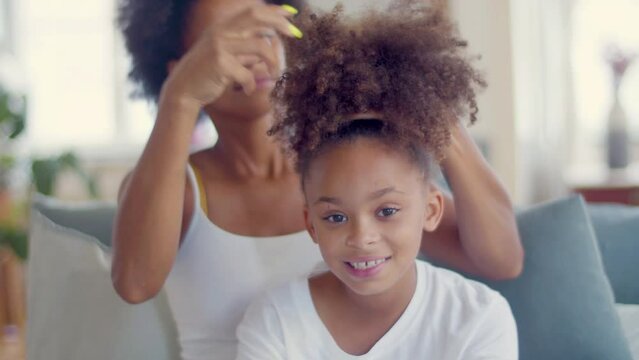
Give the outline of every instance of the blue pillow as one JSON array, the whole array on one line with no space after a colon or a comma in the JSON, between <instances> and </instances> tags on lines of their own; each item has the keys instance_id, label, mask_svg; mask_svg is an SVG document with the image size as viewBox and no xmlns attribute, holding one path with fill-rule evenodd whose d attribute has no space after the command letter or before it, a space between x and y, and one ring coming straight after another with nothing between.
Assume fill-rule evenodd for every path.
<instances>
[{"instance_id":1,"label":"blue pillow","mask_svg":"<svg viewBox=\"0 0 639 360\"><path fill-rule=\"evenodd\" d=\"M604 267L614 292L616 302L630 304L639 304L639 207L635 207L616 204L595 204L587 206L597 238L602 256Z\"/></svg>"},{"instance_id":2,"label":"blue pillow","mask_svg":"<svg viewBox=\"0 0 639 360\"><path fill-rule=\"evenodd\" d=\"M517 222L525 253L524 270L519 278L506 281L488 281L476 278L501 293L509 302L517 323L521 360L548 360L585 359L628 360L632 359L618 316L615 311L612 291L604 271L591 224L582 199L576 196L539 205L517 212Z\"/></svg>"}]
</instances>

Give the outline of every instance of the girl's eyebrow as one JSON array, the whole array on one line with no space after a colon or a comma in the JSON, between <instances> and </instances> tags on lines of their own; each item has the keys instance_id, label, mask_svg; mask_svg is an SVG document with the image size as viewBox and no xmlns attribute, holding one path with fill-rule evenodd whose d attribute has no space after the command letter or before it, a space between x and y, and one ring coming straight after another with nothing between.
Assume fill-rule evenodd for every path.
<instances>
[{"instance_id":1,"label":"girl's eyebrow","mask_svg":"<svg viewBox=\"0 0 639 360\"><path fill-rule=\"evenodd\" d=\"M402 194L406 194L404 192L397 190L395 187L391 186L373 192L368 196L367 200L372 200L377 199L389 193L394 192ZM323 202L339 205L342 203L338 198L326 196L320 196L312 205L316 205Z\"/></svg>"},{"instance_id":2,"label":"girl's eyebrow","mask_svg":"<svg viewBox=\"0 0 639 360\"><path fill-rule=\"evenodd\" d=\"M406 194L404 192L397 190L395 187L391 186L375 191L369 195L368 200L373 200L381 197L389 193L394 192L402 194Z\"/></svg>"},{"instance_id":3,"label":"girl's eyebrow","mask_svg":"<svg viewBox=\"0 0 639 360\"><path fill-rule=\"evenodd\" d=\"M335 197L321 196L312 204L315 205L316 205L323 202L339 205L341 204L341 201Z\"/></svg>"}]
</instances>

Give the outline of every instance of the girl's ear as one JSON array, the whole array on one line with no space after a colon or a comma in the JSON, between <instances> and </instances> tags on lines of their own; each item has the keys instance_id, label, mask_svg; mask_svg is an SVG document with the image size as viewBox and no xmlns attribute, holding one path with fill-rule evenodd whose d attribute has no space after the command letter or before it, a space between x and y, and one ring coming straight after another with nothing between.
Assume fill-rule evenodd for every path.
<instances>
[{"instance_id":1,"label":"girl's ear","mask_svg":"<svg viewBox=\"0 0 639 360\"><path fill-rule=\"evenodd\" d=\"M424 227L425 232L432 232L436 230L440 223L443 216L444 210L444 197L441 191L433 184L428 184L427 200Z\"/></svg>"},{"instance_id":2,"label":"girl's ear","mask_svg":"<svg viewBox=\"0 0 639 360\"><path fill-rule=\"evenodd\" d=\"M317 244L316 233L315 229L310 219L308 207L305 204L303 214L304 214L304 218L305 226L309 234L313 241L313 242Z\"/></svg>"}]
</instances>

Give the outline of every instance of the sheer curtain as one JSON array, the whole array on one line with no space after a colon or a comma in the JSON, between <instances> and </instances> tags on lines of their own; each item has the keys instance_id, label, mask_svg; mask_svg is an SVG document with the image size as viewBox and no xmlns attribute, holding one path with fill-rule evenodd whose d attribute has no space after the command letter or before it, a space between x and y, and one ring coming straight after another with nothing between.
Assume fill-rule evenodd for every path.
<instances>
[{"instance_id":1,"label":"sheer curtain","mask_svg":"<svg viewBox=\"0 0 639 360\"><path fill-rule=\"evenodd\" d=\"M574 112L570 60L571 26L571 12L574 0L551 1L543 0L513 0L511 5L512 21L513 57L515 98L516 132L519 153L517 167L518 178L520 183L518 198L529 204L559 196L566 192L562 174L569 160L573 142Z\"/></svg>"}]
</instances>

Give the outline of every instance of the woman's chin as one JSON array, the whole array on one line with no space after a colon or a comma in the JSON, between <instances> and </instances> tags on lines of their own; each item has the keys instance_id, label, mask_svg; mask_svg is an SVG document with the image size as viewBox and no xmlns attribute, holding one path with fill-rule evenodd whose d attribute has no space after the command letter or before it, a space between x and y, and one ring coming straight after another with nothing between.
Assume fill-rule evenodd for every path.
<instances>
[{"instance_id":1,"label":"woman's chin","mask_svg":"<svg viewBox=\"0 0 639 360\"><path fill-rule=\"evenodd\" d=\"M210 114L214 120L223 120L222 117L234 118L246 120L255 120L263 118L271 112L272 108L272 104L270 100L270 90L266 89L262 89L254 92L248 95L241 91L228 91L215 102L206 107L205 111Z\"/></svg>"}]
</instances>

